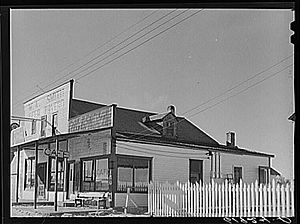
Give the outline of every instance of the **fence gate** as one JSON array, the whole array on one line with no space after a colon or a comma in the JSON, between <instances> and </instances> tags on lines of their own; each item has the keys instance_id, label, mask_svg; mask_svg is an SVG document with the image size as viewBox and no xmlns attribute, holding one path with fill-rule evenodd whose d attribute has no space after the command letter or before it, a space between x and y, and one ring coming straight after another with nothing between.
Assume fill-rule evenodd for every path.
<instances>
[{"instance_id":1,"label":"fence gate","mask_svg":"<svg viewBox=\"0 0 300 224\"><path fill-rule=\"evenodd\" d=\"M198 183L195 184L178 182L174 184L151 182L148 187L148 212L154 216L181 217L262 217L260 216L269 217L294 217L294 183L288 184L275 184L275 179L271 184L259 185L257 181L254 183L248 184L241 182L238 184L231 184L226 181L221 184L212 182L208 184Z\"/></svg>"}]
</instances>

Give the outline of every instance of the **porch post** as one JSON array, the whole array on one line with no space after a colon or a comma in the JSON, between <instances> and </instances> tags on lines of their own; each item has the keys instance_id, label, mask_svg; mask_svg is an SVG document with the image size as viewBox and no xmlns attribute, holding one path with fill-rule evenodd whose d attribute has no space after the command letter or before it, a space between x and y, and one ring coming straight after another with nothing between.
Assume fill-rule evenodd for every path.
<instances>
[{"instance_id":1,"label":"porch post","mask_svg":"<svg viewBox=\"0 0 300 224\"><path fill-rule=\"evenodd\" d=\"M36 141L35 144L35 182L34 197L34 209L38 208L37 207L37 202L38 186L38 172L37 174L38 166L38 141Z\"/></svg>"},{"instance_id":2,"label":"porch post","mask_svg":"<svg viewBox=\"0 0 300 224\"><path fill-rule=\"evenodd\" d=\"M114 104L113 105L113 119L113 126L111 130L111 154L110 159L112 163L112 184L112 207L115 207L115 194L117 191L117 165L116 146L116 133L115 122L116 106L118 105Z\"/></svg>"},{"instance_id":3,"label":"porch post","mask_svg":"<svg viewBox=\"0 0 300 224\"><path fill-rule=\"evenodd\" d=\"M58 185L58 156L59 144L57 136L56 138L56 145L55 160L55 195L54 206L54 210L57 211L57 201Z\"/></svg>"},{"instance_id":4,"label":"porch post","mask_svg":"<svg viewBox=\"0 0 300 224\"><path fill-rule=\"evenodd\" d=\"M17 149L17 176L16 191L16 201L18 204L19 200L19 177L20 167L19 169L20 165L20 146L18 146Z\"/></svg>"}]
</instances>

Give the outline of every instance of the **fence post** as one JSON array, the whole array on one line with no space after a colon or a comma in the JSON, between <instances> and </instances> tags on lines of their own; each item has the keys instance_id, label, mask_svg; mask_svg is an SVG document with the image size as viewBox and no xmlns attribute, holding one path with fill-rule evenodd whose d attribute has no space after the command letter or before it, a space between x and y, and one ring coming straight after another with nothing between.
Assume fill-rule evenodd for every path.
<instances>
[{"instance_id":1,"label":"fence post","mask_svg":"<svg viewBox=\"0 0 300 224\"><path fill-rule=\"evenodd\" d=\"M228 181L226 178L225 183L225 217L228 217L228 212L229 214L228 207Z\"/></svg>"},{"instance_id":2,"label":"fence post","mask_svg":"<svg viewBox=\"0 0 300 224\"><path fill-rule=\"evenodd\" d=\"M285 193L284 184L282 184L281 187L281 210L282 208L281 216L286 216L285 201Z\"/></svg>"},{"instance_id":3,"label":"fence post","mask_svg":"<svg viewBox=\"0 0 300 224\"><path fill-rule=\"evenodd\" d=\"M200 183L196 182L196 216L199 217L199 184Z\"/></svg>"},{"instance_id":4,"label":"fence post","mask_svg":"<svg viewBox=\"0 0 300 224\"><path fill-rule=\"evenodd\" d=\"M280 187L278 183L276 188L277 198L277 215L279 218L280 214Z\"/></svg>"},{"instance_id":5,"label":"fence post","mask_svg":"<svg viewBox=\"0 0 300 224\"><path fill-rule=\"evenodd\" d=\"M271 186L269 182L268 184L268 190L267 188L268 194L268 216L271 217L272 216L271 209L272 211L271 198Z\"/></svg>"},{"instance_id":6,"label":"fence post","mask_svg":"<svg viewBox=\"0 0 300 224\"><path fill-rule=\"evenodd\" d=\"M222 210L221 203L222 205L221 198L222 200L221 195L221 186L219 182L218 187L218 203L219 213L218 211L219 216L217 217L222 217Z\"/></svg>"},{"instance_id":7,"label":"fence post","mask_svg":"<svg viewBox=\"0 0 300 224\"><path fill-rule=\"evenodd\" d=\"M221 188L222 191L221 198L222 196L221 200L222 204L221 203L222 207L222 217L226 216L225 215L225 196L224 192L225 194L224 189L224 183L223 181Z\"/></svg>"},{"instance_id":8,"label":"fence post","mask_svg":"<svg viewBox=\"0 0 300 224\"><path fill-rule=\"evenodd\" d=\"M262 184L260 184L259 187L259 216L263 216L263 204L262 189Z\"/></svg>"},{"instance_id":9,"label":"fence post","mask_svg":"<svg viewBox=\"0 0 300 224\"><path fill-rule=\"evenodd\" d=\"M236 202L235 197L236 199L235 194L235 189L236 185L234 183L232 186L232 203L233 201L232 206L232 215L230 216L235 217L236 215L236 210L235 212L236 207L235 204Z\"/></svg>"},{"instance_id":10,"label":"fence post","mask_svg":"<svg viewBox=\"0 0 300 224\"><path fill-rule=\"evenodd\" d=\"M203 184L201 180L200 179L199 190L199 211L200 209L199 214L200 212L199 216L202 217L203 215L202 211L203 207L203 202L202 204L203 200L202 202L203 198Z\"/></svg>"},{"instance_id":11,"label":"fence post","mask_svg":"<svg viewBox=\"0 0 300 224\"><path fill-rule=\"evenodd\" d=\"M212 215L211 211L212 209L212 195L211 188L212 190L211 185L211 183L209 183L208 186L208 217L211 217Z\"/></svg>"},{"instance_id":12,"label":"fence post","mask_svg":"<svg viewBox=\"0 0 300 224\"><path fill-rule=\"evenodd\" d=\"M255 201L254 189L254 185L252 182L250 187L251 189L251 193L250 191L251 195L251 216L254 217L255 215L254 211L255 205L254 207Z\"/></svg>"},{"instance_id":13,"label":"fence post","mask_svg":"<svg viewBox=\"0 0 300 224\"><path fill-rule=\"evenodd\" d=\"M244 191L243 205L244 207L244 217L248 216L247 215L247 192L246 183L244 183L243 191Z\"/></svg>"},{"instance_id":14,"label":"fence post","mask_svg":"<svg viewBox=\"0 0 300 224\"><path fill-rule=\"evenodd\" d=\"M289 195L290 197L289 192L290 194L289 190L290 188L289 184L286 184L285 193L286 191L286 216L289 217L290 217L290 199Z\"/></svg>"},{"instance_id":15,"label":"fence post","mask_svg":"<svg viewBox=\"0 0 300 224\"><path fill-rule=\"evenodd\" d=\"M235 204L236 208L236 216L242 216L240 215L239 204L239 185L237 182L236 187L236 196L235 194L236 198L236 206Z\"/></svg>"},{"instance_id":16,"label":"fence post","mask_svg":"<svg viewBox=\"0 0 300 224\"><path fill-rule=\"evenodd\" d=\"M208 215L208 186L209 185L205 184L205 217L209 216Z\"/></svg>"},{"instance_id":17,"label":"fence post","mask_svg":"<svg viewBox=\"0 0 300 224\"><path fill-rule=\"evenodd\" d=\"M266 185L264 185L263 190L263 197L264 201L263 199L264 208L264 212L263 213L265 218L267 215L267 194Z\"/></svg>"},{"instance_id":18,"label":"fence post","mask_svg":"<svg viewBox=\"0 0 300 224\"><path fill-rule=\"evenodd\" d=\"M258 188L258 182L256 179L255 184L255 205L256 217L260 216L259 215L259 214L258 210L259 212L258 208L259 210L259 206L258 199L259 201Z\"/></svg>"},{"instance_id":19,"label":"fence post","mask_svg":"<svg viewBox=\"0 0 300 224\"><path fill-rule=\"evenodd\" d=\"M240 204L240 217L244 216L243 215L243 182L241 178L240 180L240 184L239 188L240 186L239 190Z\"/></svg>"},{"instance_id":20,"label":"fence post","mask_svg":"<svg viewBox=\"0 0 300 224\"><path fill-rule=\"evenodd\" d=\"M291 181L291 189L290 187L291 195L291 216L294 217L294 209L295 211L294 204L294 181Z\"/></svg>"},{"instance_id":21,"label":"fence post","mask_svg":"<svg viewBox=\"0 0 300 224\"><path fill-rule=\"evenodd\" d=\"M229 211L228 215L229 217L233 216L232 213L232 200L231 202L232 194L232 186L230 182L228 186L229 190Z\"/></svg>"},{"instance_id":22,"label":"fence post","mask_svg":"<svg viewBox=\"0 0 300 224\"><path fill-rule=\"evenodd\" d=\"M247 184L247 209L248 207L247 212L247 216L250 217L251 215L251 205L250 204L251 200L250 193L250 184Z\"/></svg>"},{"instance_id":23,"label":"fence post","mask_svg":"<svg viewBox=\"0 0 300 224\"><path fill-rule=\"evenodd\" d=\"M211 190L212 200L212 205L211 203L212 209L212 215L210 216L215 217L216 216L215 207L216 209L215 198L215 192L214 185L215 187L214 182L214 180L212 180Z\"/></svg>"},{"instance_id":24,"label":"fence post","mask_svg":"<svg viewBox=\"0 0 300 224\"><path fill-rule=\"evenodd\" d=\"M275 181L273 178L272 183L272 216L275 217L276 215L276 194L275 190L276 191Z\"/></svg>"}]
</instances>

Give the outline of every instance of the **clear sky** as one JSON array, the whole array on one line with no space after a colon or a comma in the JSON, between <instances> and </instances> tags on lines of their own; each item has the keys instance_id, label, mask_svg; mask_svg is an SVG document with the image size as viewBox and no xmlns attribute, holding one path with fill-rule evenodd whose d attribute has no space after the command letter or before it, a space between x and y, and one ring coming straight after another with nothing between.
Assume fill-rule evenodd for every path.
<instances>
[{"instance_id":1,"label":"clear sky","mask_svg":"<svg viewBox=\"0 0 300 224\"><path fill-rule=\"evenodd\" d=\"M121 106L155 112L165 112L168 105L173 104L176 108L176 114L187 118L220 143L225 143L227 131L236 132L236 144L247 149L275 154L272 165L287 178L293 178L293 123L287 119L294 111L293 66L287 67L293 63L293 47L290 43L291 32L288 26L295 16L291 10L219 10L205 9L160 34L164 30L197 11L194 10L184 11L160 10L71 10L13 10L11 18L12 79L12 115L24 115L22 102L72 78L76 80L74 98L109 104L115 103ZM187 113L184 113L272 66L273 67L218 98ZM120 56L156 34L157 36L124 55ZM141 30L138 34L114 48L116 45ZM99 57L80 69L73 71L99 55ZM165 15L165 17L150 26L149 25ZM231 98L219 104L217 103L231 96ZM89 69L85 67L92 64L96 64ZM142 37L131 44L128 43ZM167 21L177 15L173 20ZM110 61L119 56L117 60Z\"/></svg>"}]
</instances>

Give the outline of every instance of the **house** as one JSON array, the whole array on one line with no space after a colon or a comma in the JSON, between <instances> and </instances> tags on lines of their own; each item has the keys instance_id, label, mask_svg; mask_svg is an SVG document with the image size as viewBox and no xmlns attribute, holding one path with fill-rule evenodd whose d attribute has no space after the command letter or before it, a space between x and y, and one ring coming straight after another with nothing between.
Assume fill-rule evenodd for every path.
<instances>
[{"instance_id":1,"label":"house","mask_svg":"<svg viewBox=\"0 0 300 224\"><path fill-rule=\"evenodd\" d=\"M58 201L63 201L75 197L78 192L110 192L113 207L124 207L127 188L130 188L132 199L140 206L147 206L147 186L149 181L164 182L188 181L193 182L199 181L206 182L214 181L219 183L226 179L237 184L240 180L249 183L259 180L261 184L269 182L272 170L271 161L274 155L259 152L238 147L235 143L235 133L228 131L226 144L221 144L187 119L176 114L175 106L170 105L165 113L157 113L120 107L115 104L109 105L100 104L72 98L73 88L72 81L35 98L25 104L25 117L34 117L38 121L32 120L13 130L11 149L15 155L11 163L12 185L12 200L32 200L36 197L40 200L54 201L55 182L57 178ZM35 192L36 180L39 181Z\"/></svg>"}]
</instances>

